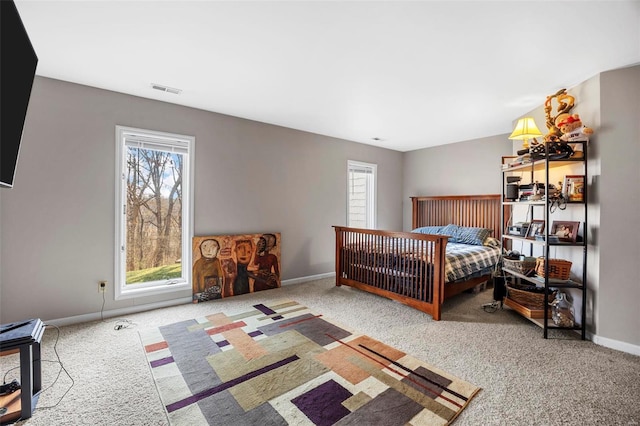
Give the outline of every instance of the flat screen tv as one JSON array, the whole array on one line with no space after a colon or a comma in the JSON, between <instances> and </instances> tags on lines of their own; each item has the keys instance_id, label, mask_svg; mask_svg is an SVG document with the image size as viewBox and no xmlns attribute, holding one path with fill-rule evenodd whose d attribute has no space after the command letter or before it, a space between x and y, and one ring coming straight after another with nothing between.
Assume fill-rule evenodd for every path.
<instances>
[{"instance_id":1,"label":"flat screen tv","mask_svg":"<svg viewBox=\"0 0 640 426\"><path fill-rule=\"evenodd\" d=\"M37 56L34 50L13 0L0 0L0 187L13 187L15 173L25 120L38 60Z\"/></svg>"}]
</instances>

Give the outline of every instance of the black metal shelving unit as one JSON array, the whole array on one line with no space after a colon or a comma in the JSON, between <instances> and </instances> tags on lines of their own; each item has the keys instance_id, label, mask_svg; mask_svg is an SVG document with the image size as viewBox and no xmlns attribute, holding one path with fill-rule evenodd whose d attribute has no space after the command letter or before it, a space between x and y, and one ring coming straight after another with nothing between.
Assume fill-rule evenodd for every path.
<instances>
[{"instance_id":1,"label":"black metal shelving unit","mask_svg":"<svg viewBox=\"0 0 640 426\"><path fill-rule=\"evenodd\" d=\"M545 277L523 275L517 271L507 269L503 267L503 272L516 279L534 284L539 287L544 287L544 304L547 308L551 301L549 297L555 289L578 289L582 297L580 312L575 312L574 319L575 325L571 327L556 326L549 317L549 309L542 309L542 318L533 315L531 310L506 297L504 303L539 326L543 328L544 339L548 338L548 330L574 330L579 332L583 341L586 337L587 263L588 233L588 223L587 210L588 202L587 175L588 141L568 142L573 145L579 145L583 153L582 158L549 159L548 144L545 144L545 155L544 159L507 167L503 165L502 174L502 191L503 195L502 222L504 227L508 226L504 218L505 211L509 211L512 218L514 206L526 205L528 208L526 217L534 218L534 209L544 207L544 240L532 239L520 236L509 235L504 228L501 239L504 245L505 241L518 242L529 245L530 254L533 254L533 246L542 246L542 250L545 261ZM581 163L583 170L583 196L581 201L566 201L566 209L573 209L582 208L582 239L574 243L568 242L550 242L550 234L553 200L546 196L549 192L548 185L550 181L549 170ZM511 172L530 172L531 182L534 183L534 173L544 171L544 181L545 195L543 200L525 201L510 201L506 199L506 176ZM581 282L570 280L555 280L549 278L550 249L559 247L577 249L582 249L582 278Z\"/></svg>"}]
</instances>

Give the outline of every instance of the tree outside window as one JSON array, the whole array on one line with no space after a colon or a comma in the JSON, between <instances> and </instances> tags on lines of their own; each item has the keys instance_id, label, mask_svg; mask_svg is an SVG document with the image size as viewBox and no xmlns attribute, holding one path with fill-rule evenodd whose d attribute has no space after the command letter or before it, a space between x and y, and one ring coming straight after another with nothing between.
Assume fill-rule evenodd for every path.
<instances>
[{"instance_id":1,"label":"tree outside window","mask_svg":"<svg viewBox=\"0 0 640 426\"><path fill-rule=\"evenodd\" d=\"M118 212L119 234L116 276L119 282L116 288L123 297L130 293L168 291L167 286L189 286L191 265L190 228L191 221L189 160L192 140L187 137L118 127L118 145L120 153L119 190L120 205L123 209Z\"/></svg>"}]
</instances>

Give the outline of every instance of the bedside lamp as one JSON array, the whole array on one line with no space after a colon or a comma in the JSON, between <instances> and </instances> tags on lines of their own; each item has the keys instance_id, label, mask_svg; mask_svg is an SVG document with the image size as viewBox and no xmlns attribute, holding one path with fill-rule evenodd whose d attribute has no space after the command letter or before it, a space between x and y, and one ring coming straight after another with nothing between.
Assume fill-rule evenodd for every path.
<instances>
[{"instance_id":1,"label":"bedside lamp","mask_svg":"<svg viewBox=\"0 0 640 426\"><path fill-rule=\"evenodd\" d=\"M509 139L516 140L523 140L523 149L528 149L529 145L528 140L538 136L542 136L542 134L536 125L534 119L531 117L525 117L519 119L513 132L509 137Z\"/></svg>"}]
</instances>

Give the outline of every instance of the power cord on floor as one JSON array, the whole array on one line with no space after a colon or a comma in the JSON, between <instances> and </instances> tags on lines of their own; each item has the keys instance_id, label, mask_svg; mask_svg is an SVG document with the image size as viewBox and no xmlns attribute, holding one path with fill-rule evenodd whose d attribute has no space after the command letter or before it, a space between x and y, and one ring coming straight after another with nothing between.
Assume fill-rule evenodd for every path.
<instances>
[{"instance_id":1,"label":"power cord on floor","mask_svg":"<svg viewBox=\"0 0 640 426\"><path fill-rule=\"evenodd\" d=\"M71 383L69 387L60 398L56 403L50 406L38 407L38 409L48 409L57 407L63 399L74 386L75 382L68 371L64 366L60 358L60 356L57 350L57 345L59 340L60 334L60 330L57 326L50 324L45 324L45 327L54 327L57 332L56 339L53 348L55 355L56 353L57 361L45 361L56 363L56 362L60 365L60 369L56 377L51 385L41 391L44 392L54 386L60 377L63 370L67 376L71 381Z\"/></svg>"},{"instance_id":2,"label":"power cord on floor","mask_svg":"<svg viewBox=\"0 0 640 426\"><path fill-rule=\"evenodd\" d=\"M56 377L50 385L40 391L41 394L52 388L56 384L60 377L63 370L67 376L72 381L69 387L56 403L50 406L37 406L36 409L41 410L48 409L57 407L70 390L74 386L75 382L61 361L60 356L57 350L57 346L60 335L60 330L57 326L49 324L45 324L45 327L53 327L56 329L57 333L53 348L55 354L58 360L41 360L42 364L46 362L59 364L60 368L57 373ZM7 377L9 373L20 368L20 366L17 366L6 371L3 378L3 383L7 383Z\"/></svg>"},{"instance_id":3,"label":"power cord on floor","mask_svg":"<svg viewBox=\"0 0 640 426\"><path fill-rule=\"evenodd\" d=\"M118 319L115 324L114 326L114 330L119 330L134 327L136 324L132 321L128 319Z\"/></svg>"},{"instance_id":4,"label":"power cord on floor","mask_svg":"<svg viewBox=\"0 0 640 426\"><path fill-rule=\"evenodd\" d=\"M106 300L105 296L105 292L103 290L102 295L102 304L100 312L101 322L111 322L115 321L114 330L120 330L130 328L137 325L130 320L126 319L118 319L110 321L105 321L104 316L104 308Z\"/></svg>"},{"instance_id":5,"label":"power cord on floor","mask_svg":"<svg viewBox=\"0 0 640 426\"><path fill-rule=\"evenodd\" d=\"M482 308L485 312L489 313L493 313L497 311L498 309L502 307L502 302L498 301L492 301L494 302L484 304L483 303Z\"/></svg>"}]
</instances>

